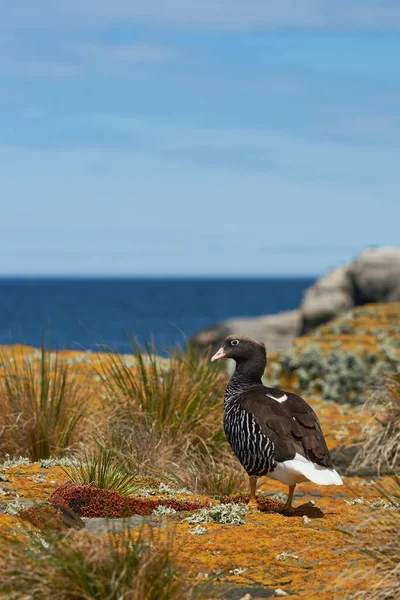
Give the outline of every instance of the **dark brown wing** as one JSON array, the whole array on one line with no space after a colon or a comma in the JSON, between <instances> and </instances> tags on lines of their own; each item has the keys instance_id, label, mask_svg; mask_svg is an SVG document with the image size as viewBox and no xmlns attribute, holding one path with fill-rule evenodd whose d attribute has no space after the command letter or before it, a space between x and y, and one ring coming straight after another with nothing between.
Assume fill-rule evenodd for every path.
<instances>
[{"instance_id":1,"label":"dark brown wing","mask_svg":"<svg viewBox=\"0 0 400 600\"><path fill-rule=\"evenodd\" d=\"M312 408L299 396L273 388L260 387L256 390L250 390L241 395L241 406L253 415L262 432L274 442L276 459L279 462L293 458L297 452L313 462L322 466L329 468L333 467L329 451L317 417ZM287 398L284 402L279 402L273 398L283 398L285 394Z\"/></svg>"}]
</instances>

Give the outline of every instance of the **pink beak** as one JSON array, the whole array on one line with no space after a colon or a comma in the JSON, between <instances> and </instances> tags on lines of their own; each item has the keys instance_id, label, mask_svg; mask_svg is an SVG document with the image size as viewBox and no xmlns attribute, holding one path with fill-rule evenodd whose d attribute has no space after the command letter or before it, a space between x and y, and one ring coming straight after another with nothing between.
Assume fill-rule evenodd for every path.
<instances>
[{"instance_id":1,"label":"pink beak","mask_svg":"<svg viewBox=\"0 0 400 600\"><path fill-rule=\"evenodd\" d=\"M227 357L226 356L225 352L222 346L213 356L212 355L211 362Z\"/></svg>"}]
</instances>

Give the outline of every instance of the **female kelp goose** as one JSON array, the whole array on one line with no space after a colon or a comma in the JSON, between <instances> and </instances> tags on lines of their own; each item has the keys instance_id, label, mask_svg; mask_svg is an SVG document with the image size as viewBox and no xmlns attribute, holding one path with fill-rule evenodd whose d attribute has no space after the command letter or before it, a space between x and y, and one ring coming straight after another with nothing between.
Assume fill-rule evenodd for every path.
<instances>
[{"instance_id":1,"label":"female kelp goose","mask_svg":"<svg viewBox=\"0 0 400 600\"><path fill-rule=\"evenodd\" d=\"M226 388L224 400L224 431L234 452L249 476L250 490L249 508L257 508L256 495L257 478L264 475L288 485L289 489L288 499L282 511L293 512L292 501L295 487L297 483L308 481L321 485L342 485L341 478L334 468L317 416L312 409L300 396L277 389L264 386L261 379L266 366L266 352L265 345L250 338L230 335L213 357L212 361L230 357L236 361L236 369Z\"/></svg>"}]
</instances>

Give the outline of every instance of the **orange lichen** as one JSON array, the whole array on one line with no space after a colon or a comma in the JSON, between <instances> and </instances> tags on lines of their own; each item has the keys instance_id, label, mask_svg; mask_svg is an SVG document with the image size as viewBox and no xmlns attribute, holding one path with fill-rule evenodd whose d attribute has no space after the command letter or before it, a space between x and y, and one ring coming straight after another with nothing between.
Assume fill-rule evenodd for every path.
<instances>
[{"instance_id":1,"label":"orange lichen","mask_svg":"<svg viewBox=\"0 0 400 600\"><path fill-rule=\"evenodd\" d=\"M39 463L32 463L27 465L18 465L11 468L7 469L7 483L12 489L22 500L46 500L55 489L69 480L64 471L58 466L48 469L42 468ZM14 499L10 495L4 498L5 501L10 501ZM42 475L42 480L36 480L38 475Z\"/></svg>"},{"instance_id":2,"label":"orange lichen","mask_svg":"<svg viewBox=\"0 0 400 600\"><path fill-rule=\"evenodd\" d=\"M196 534L193 525L176 515L172 519L166 516L159 535L167 537L173 533L176 545L180 548L177 559L187 580L193 582L200 578L214 575L222 583L231 582L242 586L257 585L271 589L282 588L294 598L329 600L335 597L344 598L374 582L373 559L365 556L355 543L359 524L373 514L369 502L380 497L379 489L361 477L344 477L344 485L320 487L313 484L302 484L296 488L294 504L297 508L313 500L316 507L308 506L291 517L268 511L281 508L283 496L276 499L268 494L287 494L287 486L265 478L260 480L258 488L259 505L262 511L248 513L244 524L239 526L204 523L205 533ZM380 333L399 339L400 303L359 307L353 311L351 318L345 316L320 328L319 332L297 339L293 345L300 349L314 342L326 353L336 349L360 351L368 350L379 355L382 351ZM6 470L7 481L0 484L8 490L0 499L3 506L14 500L48 500L54 492L69 480L60 467L45 469L36 464L14 466ZM330 450L340 447L347 449L362 440L362 428L372 415L368 410L325 402L317 398L307 398L318 415ZM136 514L149 514L158 504L190 510L206 505L213 499L182 494L173 497L153 496L147 498L131 497L128 502ZM66 351L59 354L70 361L73 374L93 391L98 390L99 382L96 378L96 369L101 361L108 361L107 355ZM38 360L37 349L21 346L10 348L3 346L0 351L19 360ZM0 533L20 531L21 518L0 513ZM296 375L285 374L281 381L282 388L298 392ZM108 408L102 405L100 394L94 394L93 410L104 411ZM351 328L351 333L334 333L342 331L347 322ZM379 484L384 488L390 478L382 478ZM273 363L277 355L269 354L269 362ZM248 500L245 495L234 500Z\"/></svg>"},{"instance_id":3,"label":"orange lichen","mask_svg":"<svg viewBox=\"0 0 400 600\"><path fill-rule=\"evenodd\" d=\"M369 501L379 497L378 489L361 478L345 478L345 485L340 488L334 486L321 488L312 484L302 484L296 489L295 506L314 500L318 509L322 509L320 518L312 518L312 511L308 511L309 519L305 521L302 516L289 517L275 513L249 512L244 525L235 526L205 523L206 532L203 536L190 533L194 526L186 522L167 520L161 534L167 536L173 527L176 545L181 548L178 557L179 565L185 568L185 576L189 582L203 576L217 573L222 582L234 582L241 585L261 585L273 589L279 588L296 593L303 598L330 600L338 578L344 569L350 568L367 576L373 561L356 550L350 535L370 512ZM31 475L38 473L38 465L23 465L6 471L11 475L8 485L21 484L18 471L23 473L22 481L26 482ZM358 574L354 577L341 578L337 594L339 598L361 586ZM260 482L260 492L287 492L287 488L278 482L265 479ZM0 515L0 531L18 529L21 519L7 515ZM172 499L167 500L162 497L152 497L148 499L135 499L141 506L144 501L148 503L147 511L158 504L171 505ZM53 489L45 482L36 484L37 497L48 498ZM349 505L344 501L364 497L364 503ZM59 468L48 470L40 469L40 473L49 473L56 478ZM260 506L266 501L271 509L271 500L259 493ZM283 553L299 557L276 560ZM388 478L381 481L383 487L388 482ZM275 502L276 507L281 506L280 502Z\"/></svg>"}]
</instances>

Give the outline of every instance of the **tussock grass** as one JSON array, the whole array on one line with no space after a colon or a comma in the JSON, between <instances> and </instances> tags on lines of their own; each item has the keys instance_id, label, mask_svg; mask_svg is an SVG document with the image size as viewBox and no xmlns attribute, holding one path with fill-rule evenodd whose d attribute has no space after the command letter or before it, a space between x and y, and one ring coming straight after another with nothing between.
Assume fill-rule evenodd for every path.
<instances>
[{"instance_id":1,"label":"tussock grass","mask_svg":"<svg viewBox=\"0 0 400 600\"><path fill-rule=\"evenodd\" d=\"M177 576L180 574L175 562L176 556L172 538L165 542L153 532L149 532L145 538L143 531L138 536L127 530L123 534L98 537L83 531L71 531L63 536L48 532L44 533L31 532L28 536L28 541L8 538L1 539L0 557L4 560L0 564L0 595L9 593L14 600L29 598L36 600L87 600L95 598L101 600L187 600L200 596Z\"/></svg>"},{"instance_id":2,"label":"tussock grass","mask_svg":"<svg viewBox=\"0 0 400 600\"><path fill-rule=\"evenodd\" d=\"M39 366L28 359L10 355L0 354L2 373L0 377L0 455L8 454L12 455L21 454L27 456L33 461L61 454L80 438L79 427L84 417L88 400L88 392L72 377L69 366L62 360L57 352L48 352L43 345L40 352Z\"/></svg>"},{"instance_id":3,"label":"tussock grass","mask_svg":"<svg viewBox=\"0 0 400 600\"><path fill-rule=\"evenodd\" d=\"M370 421L369 421L364 429L366 435L366 439L350 465L350 469L356 470L371 467L378 472L388 472L400 473L400 373L395 378L387 378L385 387L380 396L384 396L378 403L373 398L367 402L383 416L376 416Z\"/></svg>"},{"instance_id":4,"label":"tussock grass","mask_svg":"<svg viewBox=\"0 0 400 600\"><path fill-rule=\"evenodd\" d=\"M220 426L214 422L221 413L221 400L224 388L223 378L220 369L212 364L208 357L201 356L193 350L189 350L188 354L174 353L168 361L157 356L154 348L147 347L143 353L136 342L132 342L134 366L127 365L125 358L118 354L109 355L108 360L102 362L99 373L103 383L107 402L111 403L117 417L125 421L147 424L149 417L162 432L168 431L173 440L183 435L210 440L219 432Z\"/></svg>"},{"instance_id":5,"label":"tussock grass","mask_svg":"<svg viewBox=\"0 0 400 600\"><path fill-rule=\"evenodd\" d=\"M245 488L245 479L243 471L238 470L237 466L237 462L230 453L226 452L214 457L209 451L188 456L186 460L174 465L174 470L168 473L171 479L182 487L185 487L195 492L221 499L240 494Z\"/></svg>"},{"instance_id":6,"label":"tussock grass","mask_svg":"<svg viewBox=\"0 0 400 600\"><path fill-rule=\"evenodd\" d=\"M365 590L361 589L351 598L363 600L395 600L400 597L400 468L400 373L394 377L388 378L380 395L381 399L379 403L373 397L368 401L382 416L376 417L368 423L364 431L367 437L354 459L350 468L361 471L366 468L372 468L379 473L389 473L392 477L392 484L385 489L379 482L374 484L381 497L379 502L371 503L372 513L359 527L355 536L354 544L357 550L361 550L369 557L373 559L376 565L371 574L375 582ZM360 574L360 582L365 574Z\"/></svg>"},{"instance_id":7,"label":"tussock grass","mask_svg":"<svg viewBox=\"0 0 400 600\"><path fill-rule=\"evenodd\" d=\"M98 370L103 386L103 401L109 417L105 434L109 443L124 459L128 460L131 468L143 475L161 475L172 466L187 464L187 457L208 452L217 453L227 446L222 430L223 398L225 379L220 367L211 363L208 356L202 356L192 349L186 354L176 352L167 360L156 355L154 348L147 347L143 353L134 341L132 362L127 362L126 357L114 353L102 359Z\"/></svg>"},{"instance_id":8,"label":"tussock grass","mask_svg":"<svg viewBox=\"0 0 400 600\"><path fill-rule=\"evenodd\" d=\"M391 487L383 488L377 483L377 489L385 501L386 507L375 509L370 517L364 521L358 529L354 541L354 545L357 550L363 551L366 555L374 560L376 566L368 576L369 583L373 577L375 584L368 583L368 589L363 590L362 581L366 573L360 573L360 590L351 598L362 600L397 600L400 596L400 481L400 477L394 476Z\"/></svg>"},{"instance_id":9,"label":"tussock grass","mask_svg":"<svg viewBox=\"0 0 400 600\"><path fill-rule=\"evenodd\" d=\"M139 489L140 485L137 481L135 473L132 473L126 461L117 456L112 448L103 446L97 441L95 449L85 450L82 455L77 456L71 465L67 466L60 466L73 483L89 485L102 489L114 491L118 492L122 496L129 496Z\"/></svg>"},{"instance_id":10,"label":"tussock grass","mask_svg":"<svg viewBox=\"0 0 400 600\"><path fill-rule=\"evenodd\" d=\"M128 469L141 476L150 476L164 480L165 472L175 463L186 459L187 453L192 451L190 443L184 441L180 444L171 438L167 432L160 431L159 427L150 417L146 418L140 414L140 419L131 423L127 420L120 420L114 415L108 422L108 429L105 434L108 443L126 464Z\"/></svg>"}]
</instances>

